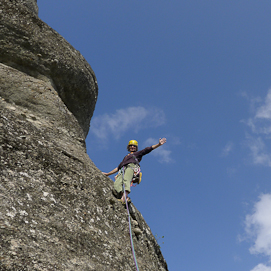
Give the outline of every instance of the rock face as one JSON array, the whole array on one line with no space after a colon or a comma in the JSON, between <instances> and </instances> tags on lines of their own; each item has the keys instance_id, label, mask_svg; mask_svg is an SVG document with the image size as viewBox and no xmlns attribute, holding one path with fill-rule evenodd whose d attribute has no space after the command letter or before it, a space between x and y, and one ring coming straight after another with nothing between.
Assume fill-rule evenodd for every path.
<instances>
[{"instance_id":1,"label":"rock face","mask_svg":"<svg viewBox=\"0 0 271 271\"><path fill-rule=\"evenodd\" d=\"M1 23L0 32L0 62L23 72L31 76L48 82L56 89L59 95L69 110L76 117L86 137L88 132L90 120L94 110L98 92L96 77L90 66L79 52L74 49L71 45L56 32L46 24L39 19L29 6L34 8L35 6L30 4L35 1L5 0L1 0L0 13L0 19Z\"/></svg>"},{"instance_id":2,"label":"rock face","mask_svg":"<svg viewBox=\"0 0 271 271\"><path fill-rule=\"evenodd\" d=\"M37 15L38 15L38 9L37 0L21 0L20 2L25 5L28 9Z\"/></svg>"},{"instance_id":3,"label":"rock face","mask_svg":"<svg viewBox=\"0 0 271 271\"><path fill-rule=\"evenodd\" d=\"M136 270L130 244L127 210L112 196L112 181L100 172L86 154L85 140L97 98L97 82L92 69L82 56L58 34L38 18L36 1L1 0L0 15L0 169L0 271L49 270L73 270L118 271ZM132 204L130 204L134 247L140 271L163 271L168 269L155 238L142 216Z\"/></svg>"}]
</instances>

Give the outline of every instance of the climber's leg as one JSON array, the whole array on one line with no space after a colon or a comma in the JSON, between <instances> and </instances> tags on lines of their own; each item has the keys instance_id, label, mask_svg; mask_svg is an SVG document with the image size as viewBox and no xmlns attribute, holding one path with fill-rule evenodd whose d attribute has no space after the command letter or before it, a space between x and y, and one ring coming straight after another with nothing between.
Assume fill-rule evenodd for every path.
<instances>
[{"instance_id":1,"label":"climber's leg","mask_svg":"<svg viewBox=\"0 0 271 271\"><path fill-rule=\"evenodd\" d=\"M123 173L122 173L118 174L118 175L114 183L114 189L115 189L117 193L119 193L123 191Z\"/></svg>"}]
</instances>

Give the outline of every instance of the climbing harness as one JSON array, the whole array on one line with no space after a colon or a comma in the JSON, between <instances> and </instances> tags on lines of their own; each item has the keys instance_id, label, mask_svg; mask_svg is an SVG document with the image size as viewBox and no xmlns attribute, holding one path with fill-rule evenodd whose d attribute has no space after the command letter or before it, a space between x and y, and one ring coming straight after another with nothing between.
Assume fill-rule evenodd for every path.
<instances>
[{"instance_id":1,"label":"climbing harness","mask_svg":"<svg viewBox=\"0 0 271 271\"><path fill-rule=\"evenodd\" d=\"M128 167L131 168L133 171L133 178L132 178L130 186L132 187L132 186L134 187L139 184L141 183L142 178L142 174L138 159L132 154L135 160L136 161L135 166L130 166L129 163L126 167L127 169ZM125 167L122 167L118 172L118 173L115 177L115 181L119 175L122 174L124 177Z\"/></svg>"},{"instance_id":2,"label":"climbing harness","mask_svg":"<svg viewBox=\"0 0 271 271\"><path fill-rule=\"evenodd\" d=\"M126 206L128 217L129 226L130 240L132 250L134 261L136 268L137 271L139 271L139 268L137 262L135 253L134 248L132 234L131 223L129 209L128 203L125 190L125 186L123 183L124 193Z\"/></svg>"},{"instance_id":3,"label":"climbing harness","mask_svg":"<svg viewBox=\"0 0 271 271\"><path fill-rule=\"evenodd\" d=\"M132 155L136 162L136 167L133 168L134 172L133 178L131 184L131 186L135 187L137 185L133 185L134 183L139 184L140 184L142 178L142 174L139 162L135 155L133 153Z\"/></svg>"},{"instance_id":4,"label":"climbing harness","mask_svg":"<svg viewBox=\"0 0 271 271\"><path fill-rule=\"evenodd\" d=\"M134 167L132 167L128 165L128 167L130 167L133 171L133 177L131 182L131 186L135 187L136 185L133 184L140 184L142 176L142 173L139 165L137 165Z\"/></svg>"}]
</instances>

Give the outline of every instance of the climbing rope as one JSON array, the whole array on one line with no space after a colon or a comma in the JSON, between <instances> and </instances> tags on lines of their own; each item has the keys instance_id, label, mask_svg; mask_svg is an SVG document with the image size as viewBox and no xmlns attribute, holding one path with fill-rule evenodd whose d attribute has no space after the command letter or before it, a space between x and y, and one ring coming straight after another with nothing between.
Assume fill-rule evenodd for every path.
<instances>
[{"instance_id":1,"label":"climbing rope","mask_svg":"<svg viewBox=\"0 0 271 271\"><path fill-rule=\"evenodd\" d=\"M125 199L127 212L128 214L129 227L130 237L131 246L133 254L134 261L136 266L137 271L139 271L138 265L137 262L135 253L134 248L132 234L131 223L129 210L128 203L126 196L125 189L124 191Z\"/></svg>"},{"instance_id":2,"label":"climbing rope","mask_svg":"<svg viewBox=\"0 0 271 271\"><path fill-rule=\"evenodd\" d=\"M128 217L129 226L130 238L131 245L134 261L136 268L137 271L139 271L138 265L137 262L135 253L134 248L132 234L131 223L129 210L128 203L126 196L126 193L124 181L123 184L124 194L126 206ZM124 179L124 167L123 169L123 173L122 171L123 177L123 181Z\"/></svg>"}]
</instances>

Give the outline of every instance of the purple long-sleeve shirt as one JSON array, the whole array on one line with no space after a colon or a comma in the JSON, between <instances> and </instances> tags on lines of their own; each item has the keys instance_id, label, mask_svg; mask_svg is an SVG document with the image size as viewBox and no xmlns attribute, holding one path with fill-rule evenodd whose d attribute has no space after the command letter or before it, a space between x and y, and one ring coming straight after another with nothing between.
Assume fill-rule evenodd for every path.
<instances>
[{"instance_id":1,"label":"purple long-sleeve shirt","mask_svg":"<svg viewBox=\"0 0 271 271\"><path fill-rule=\"evenodd\" d=\"M130 154L130 153L124 157L123 161L119 164L118 169L118 170L122 168L124 166L128 165L129 163L133 163L138 164L134 157L136 157L139 163L142 159L142 155L143 156L149 153L153 150L152 146L150 147L146 147L145 149L138 151L132 153L134 154Z\"/></svg>"}]
</instances>

